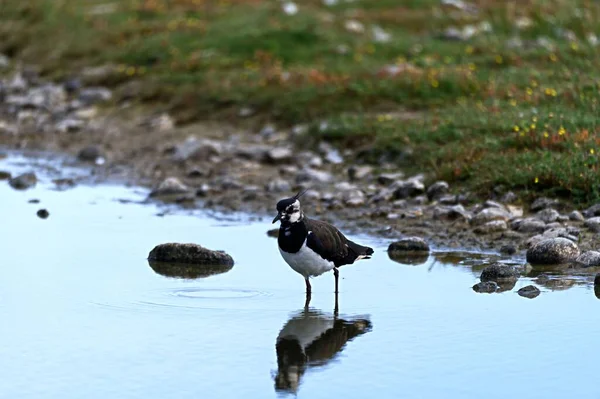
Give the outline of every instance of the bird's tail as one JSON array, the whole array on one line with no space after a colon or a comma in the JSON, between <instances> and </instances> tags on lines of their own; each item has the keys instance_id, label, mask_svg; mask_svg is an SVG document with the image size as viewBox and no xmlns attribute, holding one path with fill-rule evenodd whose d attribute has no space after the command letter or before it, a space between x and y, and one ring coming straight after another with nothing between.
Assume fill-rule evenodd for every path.
<instances>
[{"instance_id":1,"label":"bird's tail","mask_svg":"<svg viewBox=\"0 0 600 399\"><path fill-rule=\"evenodd\" d=\"M372 248L360 245L349 240L348 241L348 247L357 255L357 259L368 259L373 255L374 251Z\"/></svg>"}]
</instances>

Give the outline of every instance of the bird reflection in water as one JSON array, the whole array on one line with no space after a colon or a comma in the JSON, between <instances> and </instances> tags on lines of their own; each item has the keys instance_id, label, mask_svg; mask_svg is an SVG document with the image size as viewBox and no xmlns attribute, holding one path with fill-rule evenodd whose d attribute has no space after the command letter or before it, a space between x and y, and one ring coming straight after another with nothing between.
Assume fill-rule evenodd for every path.
<instances>
[{"instance_id":1,"label":"bird reflection in water","mask_svg":"<svg viewBox=\"0 0 600 399\"><path fill-rule=\"evenodd\" d=\"M281 392L296 393L300 384L303 375L307 369L326 365L342 351L348 341L371 330L372 325L367 316L346 317L342 318L338 317L338 299L336 294L334 314L327 314L315 309L309 309L310 298L308 296L304 309L294 314L282 328L277 338L276 347L278 369L275 379L275 390Z\"/></svg>"}]
</instances>

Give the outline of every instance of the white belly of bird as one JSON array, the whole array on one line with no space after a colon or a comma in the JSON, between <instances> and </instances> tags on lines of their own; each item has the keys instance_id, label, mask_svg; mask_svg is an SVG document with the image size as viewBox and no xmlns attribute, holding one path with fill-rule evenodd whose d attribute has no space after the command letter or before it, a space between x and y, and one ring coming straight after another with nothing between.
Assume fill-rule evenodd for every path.
<instances>
[{"instance_id":1,"label":"white belly of bird","mask_svg":"<svg viewBox=\"0 0 600 399\"><path fill-rule=\"evenodd\" d=\"M291 268L305 277L318 276L333 269L334 267L334 263L326 260L306 246L306 241L305 241L299 251L295 253L288 253L280 249L281 255Z\"/></svg>"}]
</instances>

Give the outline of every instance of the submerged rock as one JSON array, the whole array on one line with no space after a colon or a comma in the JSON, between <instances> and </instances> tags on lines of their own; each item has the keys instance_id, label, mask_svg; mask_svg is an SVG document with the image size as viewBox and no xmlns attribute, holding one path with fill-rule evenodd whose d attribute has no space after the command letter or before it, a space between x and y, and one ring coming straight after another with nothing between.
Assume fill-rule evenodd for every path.
<instances>
[{"instance_id":1,"label":"submerged rock","mask_svg":"<svg viewBox=\"0 0 600 399\"><path fill-rule=\"evenodd\" d=\"M480 293L494 293L499 290L499 287L497 283L493 281L485 281L487 282L482 282L475 284L472 288L475 292Z\"/></svg>"},{"instance_id":2,"label":"submerged rock","mask_svg":"<svg viewBox=\"0 0 600 399\"><path fill-rule=\"evenodd\" d=\"M428 243L419 237L407 237L391 243L388 248L388 252L425 252L429 252L429 247Z\"/></svg>"},{"instance_id":3,"label":"submerged rock","mask_svg":"<svg viewBox=\"0 0 600 399\"><path fill-rule=\"evenodd\" d=\"M179 263L201 265L208 265L233 266L234 262L232 257L223 251L217 251L208 249L196 244L167 243L158 245L149 253L148 260L158 262Z\"/></svg>"},{"instance_id":4,"label":"submerged rock","mask_svg":"<svg viewBox=\"0 0 600 399\"><path fill-rule=\"evenodd\" d=\"M271 229L267 231L267 235L270 237L278 238L279 234L279 228L275 228L277 229Z\"/></svg>"},{"instance_id":5,"label":"submerged rock","mask_svg":"<svg viewBox=\"0 0 600 399\"><path fill-rule=\"evenodd\" d=\"M41 209L36 212L37 216L42 219L45 219L49 217L49 212L45 209Z\"/></svg>"},{"instance_id":6,"label":"submerged rock","mask_svg":"<svg viewBox=\"0 0 600 399\"><path fill-rule=\"evenodd\" d=\"M600 266L600 252L594 251L587 251L582 253L576 258L575 262L584 267L595 267Z\"/></svg>"},{"instance_id":7,"label":"submerged rock","mask_svg":"<svg viewBox=\"0 0 600 399\"><path fill-rule=\"evenodd\" d=\"M7 180L11 179L12 176L10 172L0 170L0 180Z\"/></svg>"},{"instance_id":8,"label":"submerged rock","mask_svg":"<svg viewBox=\"0 0 600 399\"><path fill-rule=\"evenodd\" d=\"M169 177L164 180L150 193L150 197L155 197L185 194L189 193L190 189L175 177Z\"/></svg>"},{"instance_id":9,"label":"submerged rock","mask_svg":"<svg viewBox=\"0 0 600 399\"><path fill-rule=\"evenodd\" d=\"M497 283L516 283L520 275L518 271L514 267L507 265L499 263L495 263L483 269L480 278L482 282L493 281Z\"/></svg>"},{"instance_id":10,"label":"submerged rock","mask_svg":"<svg viewBox=\"0 0 600 399\"><path fill-rule=\"evenodd\" d=\"M536 297L540 294L540 290L536 287L532 285L529 285L522 288L517 291L518 295L531 299L535 298Z\"/></svg>"},{"instance_id":11,"label":"submerged rock","mask_svg":"<svg viewBox=\"0 0 600 399\"><path fill-rule=\"evenodd\" d=\"M25 190L34 187L37 183L37 177L34 172L29 172L20 175L16 177L10 179L9 182L10 186L18 190Z\"/></svg>"},{"instance_id":12,"label":"submerged rock","mask_svg":"<svg viewBox=\"0 0 600 399\"><path fill-rule=\"evenodd\" d=\"M534 264L560 264L574 261L579 256L580 251L577 245L572 241L566 238L559 237L557 238L546 239L538 242L528 249L526 255L527 262Z\"/></svg>"}]
</instances>

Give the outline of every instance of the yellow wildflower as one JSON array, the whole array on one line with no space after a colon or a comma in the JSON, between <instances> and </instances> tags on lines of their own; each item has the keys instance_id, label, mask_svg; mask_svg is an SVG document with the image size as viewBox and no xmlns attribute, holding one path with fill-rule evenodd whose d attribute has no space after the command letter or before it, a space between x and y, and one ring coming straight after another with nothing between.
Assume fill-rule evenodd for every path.
<instances>
[{"instance_id":1,"label":"yellow wildflower","mask_svg":"<svg viewBox=\"0 0 600 399\"><path fill-rule=\"evenodd\" d=\"M545 138L548 138L549 137L549 133L548 132L544 132L543 134Z\"/></svg>"},{"instance_id":2,"label":"yellow wildflower","mask_svg":"<svg viewBox=\"0 0 600 399\"><path fill-rule=\"evenodd\" d=\"M474 47L469 45L465 49L466 54L472 54L474 51Z\"/></svg>"},{"instance_id":3,"label":"yellow wildflower","mask_svg":"<svg viewBox=\"0 0 600 399\"><path fill-rule=\"evenodd\" d=\"M592 147L592 149L590 149L590 153L592 156L595 152L595 151Z\"/></svg>"},{"instance_id":4,"label":"yellow wildflower","mask_svg":"<svg viewBox=\"0 0 600 399\"><path fill-rule=\"evenodd\" d=\"M497 64L502 64L503 60L503 57L500 55L496 55L495 60Z\"/></svg>"},{"instance_id":5,"label":"yellow wildflower","mask_svg":"<svg viewBox=\"0 0 600 399\"><path fill-rule=\"evenodd\" d=\"M539 183L539 178L537 177L535 177L534 182L534 183L538 184L536 183Z\"/></svg>"},{"instance_id":6,"label":"yellow wildflower","mask_svg":"<svg viewBox=\"0 0 600 399\"><path fill-rule=\"evenodd\" d=\"M518 125L515 125L513 128L513 129L515 132L519 132L520 128Z\"/></svg>"},{"instance_id":7,"label":"yellow wildflower","mask_svg":"<svg viewBox=\"0 0 600 399\"><path fill-rule=\"evenodd\" d=\"M558 132L559 135L561 136L565 134L566 132L565 128L562 126L561 126Z\"/></svg>"}]
</instances>

